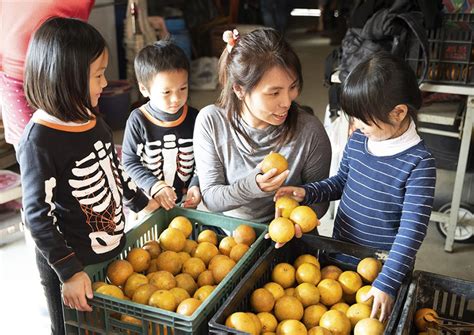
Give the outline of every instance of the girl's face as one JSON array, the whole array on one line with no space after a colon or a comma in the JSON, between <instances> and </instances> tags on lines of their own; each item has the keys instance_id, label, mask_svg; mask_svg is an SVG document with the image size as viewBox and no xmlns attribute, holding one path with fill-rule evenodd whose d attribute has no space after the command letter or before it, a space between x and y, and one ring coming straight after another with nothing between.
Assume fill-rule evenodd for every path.
<instances>
[{"instance_id":1,"label":"girl's face","mask_svg":"<svg viewBox=\"0 0 474 335\"><path fill-rule=\"evenodd\" d=\"M251 126L258 129L263 129L271 125L277 126L283 124L288 116L288 112L292 102L296 99L299 94L299 85L298 80L295 75L280 67L276 66L266 72L258 83L251 92L243 94L239 87L234 87L234 90L238 97L242 96L244 101L242 115L243 119Z\"/></svg>"},{"instance_id":2,"label":"girl's face","mask_svg":"<svg viewBox=\"0 0 474 335\"><path fill-rule=\"evenodd\" d=\"M367 124L362 121L358 119L354 118L354 123L355 127L359 129L365 136L371 140L376 141L381 141L396 138L400 136L407 131L410 124L410 119L407 115L408 109L406 105L398 105L390 112L389 116L390 124L379 121L378 120L377 125L372 123Z\"/></svg>"},{"instance_id":3,"label":"girl's face","mask_svg":"<svg viewBox=\"0 0 474 335\"><path fill-rule=\"evenodd\" d=\"M95 60L91 64L89 68L89 89L90 99L92 107L97 107L99 97L103 90L103 88L107 86L107 81L105 77L105 71L107 67L108 63L108 51L104 50L100 56Z\"/></svg>"},{"instance_id":4,"label":"girl's face","mask_svg":"<svg viewBox=\"0 0 474 335\"><path fill-rule=\"evenodd\" d=\"M140 91L145 97L149 97L153 105L165 112L169 114L176 114L186 102L188 97L188 71L181 69L173 71L162 71L156 74L148 90L144 85L140 85Z\"/></svg>"}]
</instances>

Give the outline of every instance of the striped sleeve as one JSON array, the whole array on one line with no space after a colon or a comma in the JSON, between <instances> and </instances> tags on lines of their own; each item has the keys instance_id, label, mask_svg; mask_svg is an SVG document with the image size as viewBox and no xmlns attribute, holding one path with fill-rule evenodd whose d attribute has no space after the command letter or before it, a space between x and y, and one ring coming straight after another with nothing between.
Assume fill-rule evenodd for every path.
<instances>
[{"instance_id":1,"label":"striped sleeve","mask_svg":"<svg viewBox=\"0 0 474 335\"><path fill-rule=\"evenodd\" d=\"M318 182L309 183L302 186L306 192L305 197L302 204L309 205L315 203L337 200L341 198L347 179L349 169L348 158L348 147L351 141L349 141L344 150L342 159L338 171L336 175Z\"/></svg>"},{"instance_id":2,"label":"striped sleeve","mask_svg":"<svg viewBox=\"0 0 474 335\"><path fill-rule=\"evenodd\" d=\"M416 254L426 234L431 213L435 189L436 175L435 161L433 157L430 155L420 160L407 180L405 194L401 216L399 229L392 246L387 260L384 265L381 272L373 283L373 286L395 297L400 286L407 273L411 271L414 264Z\"/></svg>"}]
</instances>

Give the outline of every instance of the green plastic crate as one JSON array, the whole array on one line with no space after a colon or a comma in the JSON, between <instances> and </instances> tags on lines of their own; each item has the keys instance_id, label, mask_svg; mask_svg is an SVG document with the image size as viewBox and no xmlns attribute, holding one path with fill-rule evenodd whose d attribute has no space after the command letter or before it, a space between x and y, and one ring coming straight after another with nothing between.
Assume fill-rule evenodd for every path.
<instances>
[{"instance_id":1,"label":"green plastic crate","mask_svg":"<svg viewBox=\"0 0 474 335\"><path fill-rule=\"evenodd\" d=\"M267 282L271 281L271 274L273 269L278 263L287 262L292 264L298 256L308 253L318 257L321 267L331 264L339 266L343 270L356 270L356 265L343 263L327 256L333 253L342 253L359 258L372 257L379 259L383 262L387 256L387 252L373 248L361 246L336 240L329 238L305 234L299 239L294 239L282 248L276 250L273 245L269 247L234 290L214 315L209 322L209 334L230 334L241 335L248 334L225 326L225 321L229 315L235 312L242 311L251 311L250 304L250 297L252 292L256 289L264 286ZM406 277L401 286L396 297L391 315L385 328L384 335L389 335L393 334L398 322L408 288L408 284L411 278L411 274Z\"/></svg>"},{"instance_id":2,"label":"green plastic crate","mask_svg":"<svg viewBox=\"0 0 474 335\"><path fill-rule=\"evenodd\" d=\"M73 310L63 306L66 334L73 334L184 334L208 334L208 322L216 310L225 300L239 281L243 278L247 271L263 253L269 244L264 238L267 229L266 225L224 216L217 214L178 207L169 211L160 210L143 219L141 223L127 233L127 242L123 251L116 259L125 259L129 251L133 248L142 246L151 239L157 240L161 232L168 227L169 222L176 216L185 216L193 222L193 232L190 238L197 239L198 234L208 226L221 228L228 232L232 232L238 225L245 224L253 227L257 235L257 239L246 254L239 261L232 270L195 312L192 316L188 317L153 307L115 298L97 293L90 302L94 312L86 313ZM89 266L85 269L93 282L106 280L106 267L112 260L98 264ZM125 314L139 319L143 322L141 326L123 322L116 318L118 314ZM219 239L225 237L218 235Z\"/></svg>"}]
</instances>

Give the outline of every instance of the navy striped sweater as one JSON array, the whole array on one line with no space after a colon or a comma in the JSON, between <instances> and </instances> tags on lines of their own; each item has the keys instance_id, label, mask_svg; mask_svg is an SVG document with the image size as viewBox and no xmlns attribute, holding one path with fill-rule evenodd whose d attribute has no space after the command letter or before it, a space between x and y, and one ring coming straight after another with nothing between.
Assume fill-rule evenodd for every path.
<instances>
[{"instance_id":1,"label":"navy striped sweater","mask_svg":"<svg viewBox=\"0 0 474 335\"><path fill-rule=\"evenodd\" d=\"M365 246L389 250L389 256L373 285L380 290L395 296L404 278L414 265L415 256L425 236L432 208L436 178L435 160L422 142L396 155L379 157L369 153L367 149L367 138L359 131L355 131L346 145L337 175L321 181L304 185L306 191L305 204L324 201L341 200L334 223L333 238Z\"/></svg>"}]
</instances>

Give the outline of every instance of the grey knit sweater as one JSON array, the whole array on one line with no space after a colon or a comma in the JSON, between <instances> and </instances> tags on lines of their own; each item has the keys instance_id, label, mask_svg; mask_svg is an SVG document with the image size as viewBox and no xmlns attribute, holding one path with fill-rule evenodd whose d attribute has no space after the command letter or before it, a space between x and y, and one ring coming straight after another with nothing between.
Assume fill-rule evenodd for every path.
<instances>
[{"instance_id":1,"label":"grey knit sweater","mask_svg":"<svg viewBox=\"0 0 474 335\"><path fill-rule=\"evenodd\" d=\"M257 184L255 178L260 171L256 167L270 151L277 151L288 159L290 173L284 184L289 185L299 185L324 179L328 177L331 157L331 149L328 137L321 122L315 117L303 111L298 111L298 120L295 135L288 143L278 150L275 146L276 140L281 131L281 127L275 126L270 126L264 129L256 129L241 121L246 132L259 147L255 150L232 128L225 112L221 109L214 105L209 105L200 111L196 120L194 134L194 149L197 171L204 203L209 210L215 212L222 212L227 215L244 219L268 223L274 216L273 192L263 192ZM328 203L323 203L314 206L320 218L327 211Z\"/></svg>"}]
</instances>

